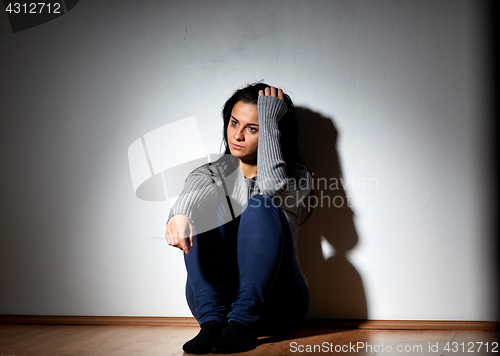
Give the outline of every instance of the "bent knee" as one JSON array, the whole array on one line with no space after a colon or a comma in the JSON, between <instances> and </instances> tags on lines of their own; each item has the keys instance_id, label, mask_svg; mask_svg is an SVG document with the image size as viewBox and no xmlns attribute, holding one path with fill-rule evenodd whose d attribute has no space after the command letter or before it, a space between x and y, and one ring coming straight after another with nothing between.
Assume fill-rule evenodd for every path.
<instances>
[{"instance_id":1,"label":"bent knee","mask_svg":"<svg viewBox=\"0 0 500 356\"><path fill-rule=\"evenodd\" d=\"M268 214L272 211L276 216L282 215L281 209L278 203L272 198L268 196L264 196L260 194L251 197L248 200L242 211L242 215L247 215L249 214L253 215L258 214Z\"/></svg>"},{"instance_id":2,"label":"bent knee","mask_svg":"<svg viewBox=\"0 0 500 356\"><path fill-rule=\"evenodd\" d=\"M279 206L274 200L273 198L259 194L258 194L249 198L247 202L247 207L256 208L278 208Z\"/></svg>"}]
</instances>

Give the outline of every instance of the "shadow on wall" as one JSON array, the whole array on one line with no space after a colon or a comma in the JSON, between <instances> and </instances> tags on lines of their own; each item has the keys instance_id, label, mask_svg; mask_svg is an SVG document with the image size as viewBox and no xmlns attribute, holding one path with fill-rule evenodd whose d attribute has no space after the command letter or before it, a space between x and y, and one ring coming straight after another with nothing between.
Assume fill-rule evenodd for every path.
<instances>
[{"instance_id":1,"label":"shadow on wall","mask_svg":"<svg viewBox=\"0 0 500 356\"><path fill-rule=\"evenodd\" d=\"M341 182L342 174L336 145L338 133L330 119L304 108L296 107L298 124L300 128L299 147L304 162L314 175L315 198L311 198L311 204L314 208L310 217L300 228L299 255L302 270L308 280L310 303L309 318L330 319L367 319L367 306L365 292L360 275L346 257L346 253L357 244L358 238L353 219L354 215L348 203L345 191Z\"/></svg>"}]
</instances>

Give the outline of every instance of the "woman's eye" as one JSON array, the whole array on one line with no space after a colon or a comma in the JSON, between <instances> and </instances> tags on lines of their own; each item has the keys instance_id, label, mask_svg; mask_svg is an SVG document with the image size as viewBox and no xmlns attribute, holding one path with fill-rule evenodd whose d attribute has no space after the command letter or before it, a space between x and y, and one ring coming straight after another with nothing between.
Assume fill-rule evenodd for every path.
<instances>
[{"instance_id":1,"label":"woman's eye","mask_svg":"<svg viewBox=\"0 0 500 356\"><path fill-rule=\"evenodd\" d=\"M235 126L239 123L234 120L232 120L232 125L236 125Z\"/></svg>"}]
</instances>

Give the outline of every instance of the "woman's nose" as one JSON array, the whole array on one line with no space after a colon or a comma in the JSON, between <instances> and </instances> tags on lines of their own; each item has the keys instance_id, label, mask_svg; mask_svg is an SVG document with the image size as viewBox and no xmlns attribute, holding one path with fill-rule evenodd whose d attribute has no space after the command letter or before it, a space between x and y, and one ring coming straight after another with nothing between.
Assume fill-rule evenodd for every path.
<instances>
[{"instance_id":1,"label":"woman's nose","mask_svg":"<svg viewBox=\"0 0 500 356\"><path fill-rule=\"evenodd\" d=\"M244 137L243 130L235 130L234 133L233 137L237 140L239 141L244 140Z\"/></svg>"}]
</instances>

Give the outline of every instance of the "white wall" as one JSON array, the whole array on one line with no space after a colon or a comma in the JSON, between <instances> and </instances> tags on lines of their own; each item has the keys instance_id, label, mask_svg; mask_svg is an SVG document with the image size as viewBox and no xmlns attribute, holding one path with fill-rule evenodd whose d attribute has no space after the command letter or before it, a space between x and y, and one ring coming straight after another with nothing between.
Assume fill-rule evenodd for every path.
<instances>
[{"instance_id":1,"label":"white wall","mask_svg":"<svg viewBox=\"0 0 500 356\"><path fill-rule=\"evenodd\" d=\"M0 217L0 314L191 316L184 299L185 272L181 252L168 247L163 235L169 204L136 199L129 171L127 151L134 140L161 126L193 115L197 117L207 152L219 152L222 104L238 86L260 79L285 89L301 109L303 122L310 118L312 129L305 127L304 157L326 177L340 177L355 183L347 186L345 193L360 197L352 209L318 209L302 228L300 254L312 291L311 317L367 317L371 319L432 319L495 320L497 301L492 249L493 205L489 194L492 184L488 155L491 119L489 112L486 20L484 3L476 1L157 1L82 1L65 16L40 26L12 34L6 15L0 15L0 80L2 213ZM321 243L332 246L335 254L327 260L317 259ZM371 178L378 183L366 189L357 184Z\"/></svg>"}]
</instances>

